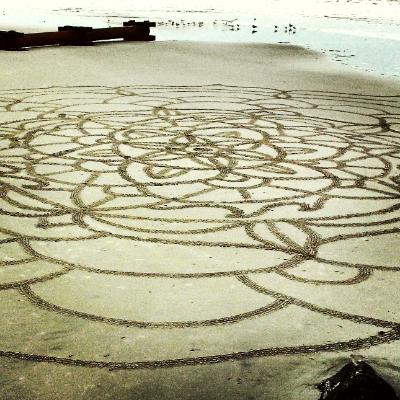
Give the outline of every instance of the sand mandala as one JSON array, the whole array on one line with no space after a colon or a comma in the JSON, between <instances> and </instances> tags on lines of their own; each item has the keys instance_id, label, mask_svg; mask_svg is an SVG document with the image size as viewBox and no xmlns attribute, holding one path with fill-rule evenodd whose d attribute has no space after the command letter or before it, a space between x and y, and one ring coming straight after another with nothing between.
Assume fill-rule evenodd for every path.
<instances>
[{"instance_id":1,"label":"sand mandala","mask_svg":"<svg viewBox=\"0 0 400 400\"><path fill-rule=\"evenodd\" d=\"M245 358L333 351L353 351L400 339L397 308L400 234L400 97L369 96L311 91L296 91L211 85L207 86L58 87L0 92L1 171L0 204L1 221L0 322L2 326L0 356L19 359L114 369L152 368L213 363Z\"/></svg>"}]
</instances>

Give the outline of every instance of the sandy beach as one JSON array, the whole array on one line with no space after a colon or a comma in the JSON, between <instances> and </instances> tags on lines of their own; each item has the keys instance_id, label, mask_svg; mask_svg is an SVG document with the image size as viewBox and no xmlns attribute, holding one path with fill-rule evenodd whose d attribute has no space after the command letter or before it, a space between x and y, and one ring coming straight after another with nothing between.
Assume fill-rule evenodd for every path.
<instances>
[{"instance_id":1,"label":"sandy beach","mask_svg":"<svg viewBox=\"0 0 400 400\"><path fill-rule=\"evenodd\" d=\"M41 48L22 52L0 52L0 108L1 146L0 227L2 259L0 269L0 399L71 399L227 399L312 400L320 397L315 385L330 376L351 359L365 359L400 393L399 254L400 81L351 70L328 60L325 55L291 44L167 42L102 44L92 47Z\"/></svg>"}]
</instances>

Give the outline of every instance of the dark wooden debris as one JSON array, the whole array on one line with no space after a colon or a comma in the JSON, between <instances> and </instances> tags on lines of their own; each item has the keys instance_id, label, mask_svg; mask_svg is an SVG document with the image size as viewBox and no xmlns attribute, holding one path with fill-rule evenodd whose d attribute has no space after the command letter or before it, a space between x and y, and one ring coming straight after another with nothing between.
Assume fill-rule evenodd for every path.
<instances>
[{"instance_id":1,"label":"dark wooden debris","mask_svg":"<svg viewBox=\"0 0 400 400\"><path fill-rule=\"evenodd\" d=\"M317 387L321 393L320 400L399 400L393 388L379 376L376 373L372 367L362 360L361 362L352 362L347 364L338 372L333 376L320 383Z\"/></svg>"},{"instance_id":2,"label":"dark wooden debris","mask_svg":"<svg viewBox=\"0 0 400 400\"><path fill-rule=\"evenodd\" d=\"M16 50L33 47L52 46L58 45L63 46L71 45L78 46L85 46L92 45L97 42L120 39L127 41L154 41L156 36L150 35L150 28L155 27L155 23L147 21L141 22L131 20L124 23L122 27L98 28L79 26L67 26L59 27L57 32L24 33L13 31L0 31L0 50Z\"/></svg>"},{"instance_id":3,"label":"dark wooden debris","mask_svg":"<svg viewBox=\"0 0 400 400\"><path fill-rule=\"evenodd\" d=\"M85 41L86 33L93 31L93 27L75 26L71 26L67 25L67 26L58 27L58 32L68 32L70 37L64 41L60 41L59 46L89 46L93 45L93 41Z\"/></svg>"}]
</instances>

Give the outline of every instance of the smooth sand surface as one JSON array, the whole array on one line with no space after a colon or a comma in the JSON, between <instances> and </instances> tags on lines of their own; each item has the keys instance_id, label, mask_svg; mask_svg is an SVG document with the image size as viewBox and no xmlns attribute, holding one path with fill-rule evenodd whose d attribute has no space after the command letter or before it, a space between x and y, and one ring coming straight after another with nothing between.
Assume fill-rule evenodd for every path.
<instances>
[{"instance_id":1,"label":"smooth sand surface","mask_svg":"<svg viewBox=\"0 0 400 400\"><path fill-rule=\"evenodd\" d=\"M292 46L168 42L107 44L86 48L52 48L0 53L0 126L1 130L0 243L0 399L19 399L318 399L315 384L332 374L350 359L366 358L399 392L399 221L400 84L355 73L332 64L315 52Z\"/></svg>"}]
</instances>

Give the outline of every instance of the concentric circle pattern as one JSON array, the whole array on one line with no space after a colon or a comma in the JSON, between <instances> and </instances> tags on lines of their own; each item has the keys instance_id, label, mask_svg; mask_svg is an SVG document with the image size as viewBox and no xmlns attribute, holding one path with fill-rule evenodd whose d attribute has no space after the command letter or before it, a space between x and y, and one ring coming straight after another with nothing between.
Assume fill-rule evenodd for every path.
<instances>
[{"instance_id":1,"label":"concentric circle pattern","mask_svg":"<svg viewBox=\"0 0 400 400\"><path fill-rule=\"evenodd\" d=\"M399 339L400 333L398 299L400 195L400 97L371 96L334 93L211 85L207 86L58 87L0 92L1 171L0 204L1 221L0 314L5 333L1 334L1 355L7 357L111 369L151 368L219 362L249 357L360 349Z\"/></svg>"}]
</instances>

